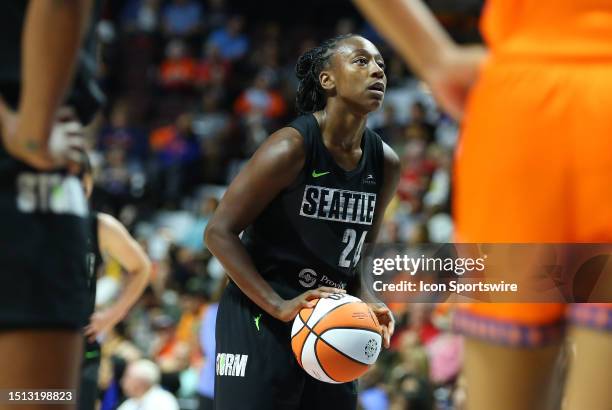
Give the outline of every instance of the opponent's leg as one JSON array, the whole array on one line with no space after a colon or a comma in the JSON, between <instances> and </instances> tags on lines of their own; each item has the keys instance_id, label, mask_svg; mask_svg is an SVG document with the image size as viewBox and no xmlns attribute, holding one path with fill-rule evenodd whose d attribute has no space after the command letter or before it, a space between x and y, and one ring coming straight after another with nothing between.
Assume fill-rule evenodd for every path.
<instances>
[{"instance_id":1,"label":"opponent's leg","mask_svg":"<svg viewBox=\"0 0 612 410\"><path fill-rule=\"evenodd\" d=\"M466 338L465 353L465 373L468 382L467 389L467 408L471 410L484 410L488 409L505 410L541 410L548 409L547 404L549 396L548 390L553 379L553 373L560 344L555 344L550 346L526 349L495 345L470 338Z\"/></svg>"},{"instance_id":2,"label":"opponent's leg","mask_svg":"<svg viewBox=\"0 0 612 410\"><path fill-rule=\"evenodd\" d=\"M580 410L584 409L603 410L612 409L612 390L610 381L612 377L612 305L581 304L573 306L571 312L571 318L575 325L571 327L569 341L569 354L570 360L568 377L566 382L565 395L563 402L563 410Z\"/></svg>"}]
</instances>

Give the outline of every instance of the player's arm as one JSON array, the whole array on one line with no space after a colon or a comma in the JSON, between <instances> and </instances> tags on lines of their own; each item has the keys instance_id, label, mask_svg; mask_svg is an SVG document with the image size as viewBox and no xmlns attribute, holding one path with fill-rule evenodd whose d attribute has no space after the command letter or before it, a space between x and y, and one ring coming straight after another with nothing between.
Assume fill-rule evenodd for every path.
<instances>
[{"instance_id":1,"label":"player's arm","mask_svg":"<svg viewBox=\"0 0 612 410\"><path fill-rule=\"evenodd\" d=\"M36 167L43 169L52 169L55 165L49 154L48 141L58 108L61 103L70 84L82 36L88 23L92 0L29 0L26 14L21 45L22 55L20 102L17 117L2 104L1 108L2 133L6 149L14 156Z\"/></svg>"},{"instance_id":2,"label":"player's arm","mask_svg":"<svg viewBox=\"0 0 612 410\"><path fill-rule=\"evenodd\" d=\"M86 335L93 339L99 333L106 333L123 318L141 295L149 281L151 266L150 260L141 247L121 223L112 216L107 214L98 214L98 234L100 250L104 253L109 255L119 263L123 269L128 272L122 291L115 303L103 311L94 313L89 324L86 328Z\"/></svg>"},{"instance_id":3,"label":"player's arm","mask_svg":"<svg viewBox=\"0 0 612 410\"><path fill-rule=\"evenodd\" d=\"M239 234L257 218L270 202L296 179L304 165L305 157L302 138L297 130L288 127L280 130L270 136L257 151L228 188L205 231L205 241L208 248L219 260L232 280L250 299L265 311L274 317L284 321L292 320L301 308L311 305L311 299L328 296L333 292L338 292L333 288L321 288L306 292L299 297L288 301L281 298L263 278L256 268L249 254L239 238Z\"/></svg>"},{"instance_id":4,"label":"player's arm","mask_svg":"<svg viewBox=\"0 0 612 410\"><path fill-rule=\"evenodd\" d=\"M446 54L452 52L456 45L421 0L353 0L355 4L366 17L391 44L422 78L427 78L428 74L442 66Z\"/></svg>"},{"instance_id":5,"label":"player's arm","mask_svg":"<svg viewBox=\"0 0 612 410\"><path fill-rule=\"evenodd\" d=\"M396 153L387 144L383 143L384 163L384 175L383 184L379 196L380 200L377 200L372 227L368 233L366 240L366 247L367 249L375 243L382 225L386 209L396 193L400 175L400 161ZM365 301L370 302L370 306L380 322L382 328L385 347L389 348L390 342L390 338L394 331L394 320L390 311L385 304L380 302L367 288L361 286L362 280L358 280L358 293L360 298Z\"/></svg>"},{"instance_id":6,"label":"player's arm","mask_svg":"<svg viewBox=\"0 0 612 410\"><path fill-rule=\"evenodd\" d=\"M486 50L481 46L458 46L445 31L421 0L353 0L356 6L401 55L417 74L428 83L436 97L446 111L456 119L461 118L467 92L477 75L480 66L486 55Z\"/></svg>"}]
</instances>

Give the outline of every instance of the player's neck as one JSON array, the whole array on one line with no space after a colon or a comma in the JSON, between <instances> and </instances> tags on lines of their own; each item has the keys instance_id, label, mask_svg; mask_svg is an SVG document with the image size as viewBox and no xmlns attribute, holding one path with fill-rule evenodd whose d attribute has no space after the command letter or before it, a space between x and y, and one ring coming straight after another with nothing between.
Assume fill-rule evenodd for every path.
<instances>
[{"instance_id":1,"label":"player's neck","mask_svg":"<svg viewBox=\"0 0 612 410\"><path fill-rule=\"evenodd\" d=\"M334 104L331 100L326 108L318 113L317 118L319 122L323 138L327 146L333 146L348 151L352 151L360 147L362 138L366 123L366 115L357 115L347 109L347 107L340 104Z\"/></svg>"}]
</instances>

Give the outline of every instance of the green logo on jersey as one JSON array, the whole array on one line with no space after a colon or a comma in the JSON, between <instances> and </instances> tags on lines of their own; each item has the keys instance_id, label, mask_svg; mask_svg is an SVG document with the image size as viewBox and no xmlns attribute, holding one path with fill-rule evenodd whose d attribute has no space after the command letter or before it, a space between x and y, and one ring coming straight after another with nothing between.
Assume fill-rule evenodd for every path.
<instances>
[{"instance_id":1,"label":"green logo on jersey","mask_svg":"<svg viewBox=\"0 0 612 410\"><path fill-rule=\"evenodd\" d=\"M313 170L312 175L313 178L317 178L325 175L330 173L329 171L323 172L321 172L317 173L316 170Z\"/></svg>"},{"instance_id":2,"label":"green logo on jersey","mask_svg":"<svg viewBox=\"0 0 612 410\"><path fill-rule=\"evenodd\" d=\"M257 315L259 316L254 317L254 319L255 325L258 331L260 330L259 322L262 316L262 314Z\"/></svg>"},{"instance_id":3,"label":"green logo on jersey","mask_svg":"<svg viewBox=\"0 0 612 410\"><path fill-rule=\"evenodd\" d=\"M94 351L86 351L85 353L85 357L86 359L90 359L98 357L100 354L100 352L96 350Z\"/></svg>"}]
</instances>

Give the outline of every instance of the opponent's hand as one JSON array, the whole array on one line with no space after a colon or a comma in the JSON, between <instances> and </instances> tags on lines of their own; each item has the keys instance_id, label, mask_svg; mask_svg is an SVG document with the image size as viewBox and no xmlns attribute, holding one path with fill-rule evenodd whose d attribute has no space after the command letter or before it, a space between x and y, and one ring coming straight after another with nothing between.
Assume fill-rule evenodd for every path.
<instances>
[{"instance_id":1,"label":"opponent's hand","mask_svg":"<svg viewBox=\"0 0 612 410\"><path fill-rule=\"evenodd\" d=\"M39 170L50 170L80 162L84 143L82 127L71 110L64 108L60 109L55 122L50 132L49 138L39 135L28 135L27 124L21 124L19 114L11 109L0 96L0 125L3 144L7 152L12 156Z\"/></svg>"},{"instance_id":2,"label":"opponent's hand","mask_svg":"<svg viewBox=\"0 0 612 410\"><path fill-rule=\"evenodd\" d=\"M340 289L332 287L319 287L319 288L307 291L292 299L283 301L274 313L273 316L278 319L284 322L288 322L294 319L302 308L312 308L315 304L315 299L325 298L337 293L346 293L345 289Z\"/></svg>"},{"instance_id":3,"label":"opponent's hand","mask_svg":"<svg viewBox=\"0 0 612 410\"><path fill-rule=\"evenodd\" d=\"M111 308L100 311L94 312L90 318L90 322L84 329L88 342L94 342L98 335L108 333L121 319L123 315Z\"/></svg>"},{"instance_id":4,"label":"opponent's hand","mask_svg":"<svg viewBox=\"0 0 612 410\"><path fill-rule=\"evenodd\" d=\"M428 74L425 80L431 89L434 96L445 112L459 122L464 114L465 105L469 91L477 78L481 67L487 55L486 49L481 46L458 46L448 51L445 55L439 69L435 70Z\"/></svg>"},{"instance_id":5,"label":"opponent's hand","mask_svg":"<svg viewBox=\"0 0 612 410\"><path fill-rule=\"evenodd\" d=\"M382 333L384 346L386 348L390 348L390 339L394 332L395 326L395 321L392 313L386 305L382 303L371 303L369 305L373 312L376 316L381 326Z\"/></svg>"}]
</instances>

